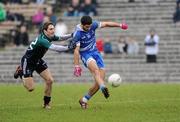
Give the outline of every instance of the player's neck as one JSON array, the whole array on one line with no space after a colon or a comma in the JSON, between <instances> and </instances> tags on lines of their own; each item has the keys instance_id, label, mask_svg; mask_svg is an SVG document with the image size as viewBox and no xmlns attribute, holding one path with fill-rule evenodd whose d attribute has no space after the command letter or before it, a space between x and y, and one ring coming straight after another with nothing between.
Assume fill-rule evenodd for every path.
<instances>
[{"instance_id":1,"label":"player's neck","mask_svg":"<svg viewBox=\"0 0 180 122\"><path fill-rule=\"evenodd\" d=\"M44 32L42 33L49 39L53 38L49 36L47 36L49 35Z\"/></svg>"}]
</instances>

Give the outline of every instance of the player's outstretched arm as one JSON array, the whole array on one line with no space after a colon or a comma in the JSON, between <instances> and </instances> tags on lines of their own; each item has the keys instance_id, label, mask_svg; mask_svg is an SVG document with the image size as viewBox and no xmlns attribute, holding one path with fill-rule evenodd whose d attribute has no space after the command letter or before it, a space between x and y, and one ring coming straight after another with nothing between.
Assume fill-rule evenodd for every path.
<instances>
[{"instance_id":1,"label":"player's outstretched arm","mask_svg":"<svg viewBox=\"0 0 180 122\"><path fill-rule=\"evenodd\" d=\"M128 25L125 23L109 22L101 22L101 28L108 27L119 27L124 30L128 29Z\"/></svg>"},{"instance_id":2,"label":"player's outstretched arm","mask_svg":"<svg viewBox=\"0 0 180 122\"><path fill-rule=\"evenodd\" d=\"M65 34L67 35L63 35L59 37L60 42L61 41L63 40L67 40L71 38L72 38L73 34Z\"/></svg>"},{"instance_id":3,"label":"player's outstretched arm","mask_svg":"<svg viewBox=\"0 0 180 122\"><path fill-rule=\"evenodd\" d=\"M79 63L79 59L80 55L79 52L80 46L76 46L75 50L74 51L74 75L77 77L81 76L82 69L81 68Z\"/></svg>"},{"instance_id":4,"label":"player's outstretched arm","mask_svg":"<svg viewBox=\"0 0 180 122\"><path fill-rule=\"evenodd\" d=\"M68 46L57 45L55 44L51 44L51 46L49 48L50 50L58 52L63 52L68 50Z\"/></svg>"},{"instance_id":5,"label":"player's outstretched arm","mask_svg":"<svg viewBox=\"0 0 180 122\"><path fill-rule=\"evenodd\" d=\"M74 50L74 65L79 65L79 59L80 53L79 55L80 46L76 46L76 48Z\"/></svg>"}]
</instances>

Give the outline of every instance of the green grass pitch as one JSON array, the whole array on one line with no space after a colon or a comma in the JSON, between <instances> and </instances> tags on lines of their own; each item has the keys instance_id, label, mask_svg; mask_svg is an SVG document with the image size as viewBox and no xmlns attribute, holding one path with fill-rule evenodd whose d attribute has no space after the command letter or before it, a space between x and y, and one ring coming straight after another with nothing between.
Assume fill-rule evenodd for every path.
<instances>
[{"instance_id":1,"label":"green grass pitch","mask_svg":"<svg viewBox=\"0 0 180 122\"><path fill-rule=\"evenodd\" d=\"M36 84L36 90L30 93L25 90L22 85L18 84L0 84L0 122L180 122L180 84L142 84L138 84L123 84L117 88L113 88L109 85L110 94L111 94L110 98L106 100L99 91L89 102L89 108L86 110L82 110L79 105L78 101L80 97L86 93L89 88L91 84L53 84L52 105L52 110L46 110L42 108L43 90L44 84Z\"/></svg>"}]
</instances>

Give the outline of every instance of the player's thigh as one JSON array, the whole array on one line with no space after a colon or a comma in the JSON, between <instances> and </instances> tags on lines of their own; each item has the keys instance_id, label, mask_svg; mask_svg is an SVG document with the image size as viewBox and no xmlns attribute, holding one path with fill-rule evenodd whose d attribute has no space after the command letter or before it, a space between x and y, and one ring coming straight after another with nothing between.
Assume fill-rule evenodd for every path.
<instances>
[{"instance_id":1,"label":"player's thigh","mask_svg":"<svg viewBox=\"0 0 180 122\"><path fill-rule=\"evenodd\" d=\"M98 68L103 69L105 68L104 61L100 53L98 52L94 52L96 53L93 53L92 57L93 55L93 57L96 61Z\"/></svg>"},{"instance_id":2,"label":"player's thigh","mask_svg":"<svg viewBox=\"0 0 180 122\"><path fill-rule=\"evenodd\" d=\"M92 55L88 53L84 53L82 54L81 55L81 59L84 65L84 66L88 68L88 62L94 57L90 56Z\"/></svg>"},{"instance_id":3,"label":"player's thigh","mask_svg":"<svg viewBox=\"0 0 180 122\"><path fill-rule=\"evenodd\" d=\"M92 57L89 57L86 63L87 63L87 65L90 71L93 72L99 70L99 73L101 71L103 76L104 72L104 70L103 70L105 66L104 67L104 62L100 54L95 52L95 53L92 54Z\"/></svg>"},{"instance_id":4,"label":"player's thigh","mask_svg":"<svg viewBox=\"0 0 180 122\"><path fill-rule=\"evenodd\" d=\"M31 62L31 61L24 57L23 57L21 61L21 66L23 70L23 77L26 78L30 78L30 80L32 76L33 78L33 74L35 67L35 65L29 62Z\"/></svg>"},{"instance_id":5,"label":"player's thigh","mask_svg":"<svg viewBox=\"0 0 180 122\"><path fill-rule=\"evenodd\" d=\"M24 85L27 87L29 87L33 88L34 86L34 81L33 77L25 77L27 78L23 78Z\"/></svg>"},{"instance_id":6,"label":"player's thigh","mask_svg":"<svg viewBox=\"0 0 180 122\"><path fill-rule=\"evenodd\" d=\"M54 80L51 73L48 68L46 69L40 73L40 76L47 82L53 82Z\"/></svg>"},{"instance_id":7,"label":"player's thigh","mask_svg":"<svg viewBox=\"0 0 180 122\"><path fill-rule=\"evenodd\" d=\"M40 59L36 68L36 71L39 75L40 73L40 75L47 83L51 83L53 80L53 78L51 72L50 72L46 63L44 60Z\"/></svg>"},{"instance_id":8,"label":"player's thigh","mask_svg":"<svg viewBox=\"0 0 180 122\"><path fill-rule=\"evenodd\" d=\"M99 69L95 60L92 58L93 59L89 60L87 64L88 64L88 69L89 69L91 73L95 73L95 71L99 71Z\"/></svg>"}]
</instances>

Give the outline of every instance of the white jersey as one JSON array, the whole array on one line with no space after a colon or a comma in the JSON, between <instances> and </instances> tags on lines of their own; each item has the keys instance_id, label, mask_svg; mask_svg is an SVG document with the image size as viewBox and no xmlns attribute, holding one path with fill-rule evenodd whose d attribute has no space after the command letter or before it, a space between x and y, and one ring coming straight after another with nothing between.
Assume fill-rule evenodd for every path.
<instances>
[{"instance_id":1,"label":"white jersey","mask_svg":"<svg viewBox=\"0 0 180 122\"><path fill-rule=\"evenodd\" d=\"M147 53L145 54L154 55L158 54L159 50L159 45L158 47L159 41L159 36L155 34L152 39L150 35L147 35L145 39L145 43L149 43L154 41L156 43L153 45L146 45L145 52Z\"/></svg>"}]
</instances>

